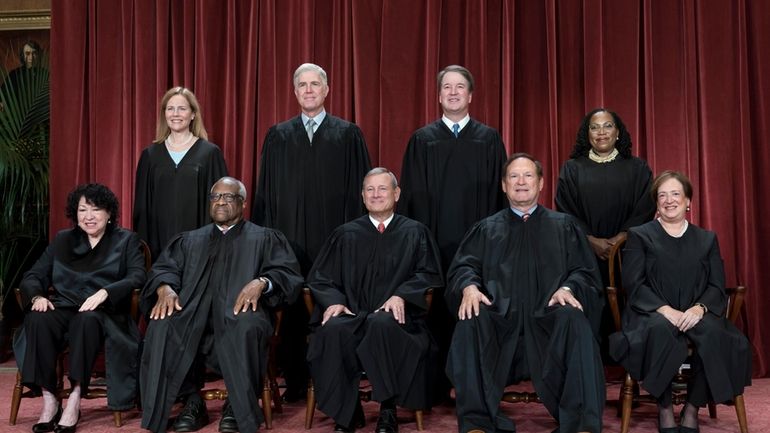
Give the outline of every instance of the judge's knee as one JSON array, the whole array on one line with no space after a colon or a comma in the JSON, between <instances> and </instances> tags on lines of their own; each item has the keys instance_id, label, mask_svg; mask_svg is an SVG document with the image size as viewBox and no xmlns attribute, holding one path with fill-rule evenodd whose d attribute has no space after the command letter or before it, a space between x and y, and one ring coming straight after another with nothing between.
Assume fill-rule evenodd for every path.
<instances>
[{"instance_id":1,"label":"judge's knee","mask_svg":"<svg viewBox=\"0 0 770 433\"><path fill-rule=\"evenodd\" d=\"M392 313L383 311L379 311L368 315L366 320L368 333L373 331L377 332L381 331L386 332L391 329L400 327L401 325L397 322Z\"/></svg>"}]
</instances>

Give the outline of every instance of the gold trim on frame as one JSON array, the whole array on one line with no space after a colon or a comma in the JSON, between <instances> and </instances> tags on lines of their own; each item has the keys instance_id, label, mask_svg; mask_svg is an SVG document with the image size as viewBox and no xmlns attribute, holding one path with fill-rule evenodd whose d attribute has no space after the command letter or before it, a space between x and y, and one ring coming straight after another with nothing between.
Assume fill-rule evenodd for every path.
<instances>
[{"instance_id":1,"label":"gold trim on frame","mask_svg":"<svg viewBox=\"0 0 770 433\"><path fill-rule=\"evenodd\" d=\"M0 31L7 30L25 30L50 29L51 25L51 13L50 9L43 9L39 10L15 11L0 12Z\"/></svg>"}]
</instances>

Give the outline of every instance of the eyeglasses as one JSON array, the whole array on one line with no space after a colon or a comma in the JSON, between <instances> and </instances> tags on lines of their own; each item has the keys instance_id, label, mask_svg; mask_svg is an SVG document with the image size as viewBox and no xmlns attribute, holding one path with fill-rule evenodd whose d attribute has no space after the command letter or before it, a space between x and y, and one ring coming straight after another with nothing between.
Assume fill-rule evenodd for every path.
<instances>
[{"instance_id":1,"label":"eyeglasses","mask_svg":"<svg viewBox=\"0 0 770 433\"><path fill-rule=\"evenodd\" d=\"M210 202L217 202L222 198L227 203L231 203L237 199L242 200L243 198L239 194L225 193L212 193L208 195Z\"/></svg>"},{"instance_id":2,"label":"eyeglasses","mask_svg":"<svg viewBox=\"0 0 770 433\"><path fill-rule=\"evenodd\" d=\"M588 125L590 131L598 131L601 129L612 129L615 127L614 123L610 122L606 122L606 123L599 125L601 124L589 124L589 127Z\"/></svg>"}]
</instances>

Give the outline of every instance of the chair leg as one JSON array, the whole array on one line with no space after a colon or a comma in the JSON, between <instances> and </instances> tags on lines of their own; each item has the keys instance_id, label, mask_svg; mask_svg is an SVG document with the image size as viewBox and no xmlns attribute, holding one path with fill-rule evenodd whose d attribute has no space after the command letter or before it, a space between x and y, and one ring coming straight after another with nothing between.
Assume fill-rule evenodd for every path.
<instances>
[{"instance_id":1,"label":"chair leg","mask_svg":"<svg viewBox=\"0 0 770 433\"><path fill-rule=\"evenodd\" d=\"M421 410L416 410L415 413L417 428L418 431L422 431L424 430L423 423L423 411Z\"/></svg>"},{"instance_id":2,"label":"chair leg","mask_svg":"<svg viewBox=\"0 0 770 433\"><path fill-rule=\"evenodd\" d=\"M736 414L739 424L741 433L748 433L748 428L745 408L743 395L739 395L734 398L734 403Z\"/></svg>"},{"instance_id":3,"label":"chair leg","mask_svg":"<svg viewBox=\"0 0 770 433\"><path fill-rule=\"evenodd\" d=\"M312 429L313 419L316 404L314 390L314 386L312 380L310 380L308 385L307 398L306 408L305 423L305 429Z\"/></svg>"},{"instance_id":4,"label":"chair leg","mask_svg":"<svg viewBox=\"0 0 770 433\"><path fill-rule=\"evenodd\" d=\"M113 411L114 421L114 426L118 428L122 426L122 412L120 411Z\"/></svg>"},{"instance_id":5,"label":"chair leg","mask_svg":"<svg viewBox=\"0 0 770 433\"><path fill-rule=\"evenodd\" d=\"M264 382L262 398L262 409L264 414L265 420L266 429L272 429L272 392L269 379L266 378Z\"/></svg>"},{"instance_id":6,"label":"chair leg","mask_svg":"<svg viewBox=\"0 0 770 433\"><path fill-rule=\"evenodd\" d=\"M712 402L708 402L707 406L708 406L709 417L713 419L717 418L717 413L716 404Z\"/></svg>"},{"instance_id":7,"label":"chair leg","mask_svg":"<svg viewBox=\"0 0 770 433\"><path fill-rule=\"evenodd\" d=\"M621 393L622 397L621 399L622 403L621 426L621 433L627 433L629 429L630 424L631 410L633 402L633 385L634 383L629 374L627 374L623 384Z\"/></svg>"},{"instance_id":8,"label":"chair leg","mask_svg":"<svg viewBox=\"0 0 770 433\"><path fill-rule=\"evenodd\" d=\"M9 420L9 425L15 425L17 420L18 411L20 406L21 397L22 393L21 374L18 370L17 372L16 383L15 383L12 396L10 413Z\"/></svg>"}]
</instances>

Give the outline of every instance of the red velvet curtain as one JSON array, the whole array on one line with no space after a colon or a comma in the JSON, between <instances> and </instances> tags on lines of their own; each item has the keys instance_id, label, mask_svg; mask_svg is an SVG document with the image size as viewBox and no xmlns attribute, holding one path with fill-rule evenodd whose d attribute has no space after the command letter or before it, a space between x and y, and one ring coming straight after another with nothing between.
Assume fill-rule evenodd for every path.
<instances>
[{"instance_id":1,"label":"red velvet curtain","mask_svg":"<svg viewBox=\"0 0 770 433\"><path fill-rule=\"evenodd\" d=\"M299 113L290 80L295 66L310 60L328 71L331 89L326 110L362 126L374 163L399 171L403 152L411 132L439 116L435 75L445 64L465 64L475 75L477 86L471 106L472 116L499 129L509 151L528 151L544 162L547 182L542 201L550 206L559 167L569 155L580 118L594 106L610 107L621 115L632 133L635 153L647 159L654 172L676 168L687 173L696 185L691 221L718 232L729 282L750 287L743 324L755 348L755 375L770 373L770 330L760 319L770 305L764 286L770 261L760 246L770 244L770 226L760 223L770 212L770 146L770 2L759 0L616 1L612 0L422 0L258 0L246 1L196 0L54 0L52 6L51 233L67 225L62 211L67 192L78 182L97 181L109 185L121 198L123 225L130 226L135 166L140 152L153 139L160 96L172 85L186 85L198 95L211 140L221 146L231 172L253 190L262 140L269 126Z\"/></svg>"}]
</instances>

